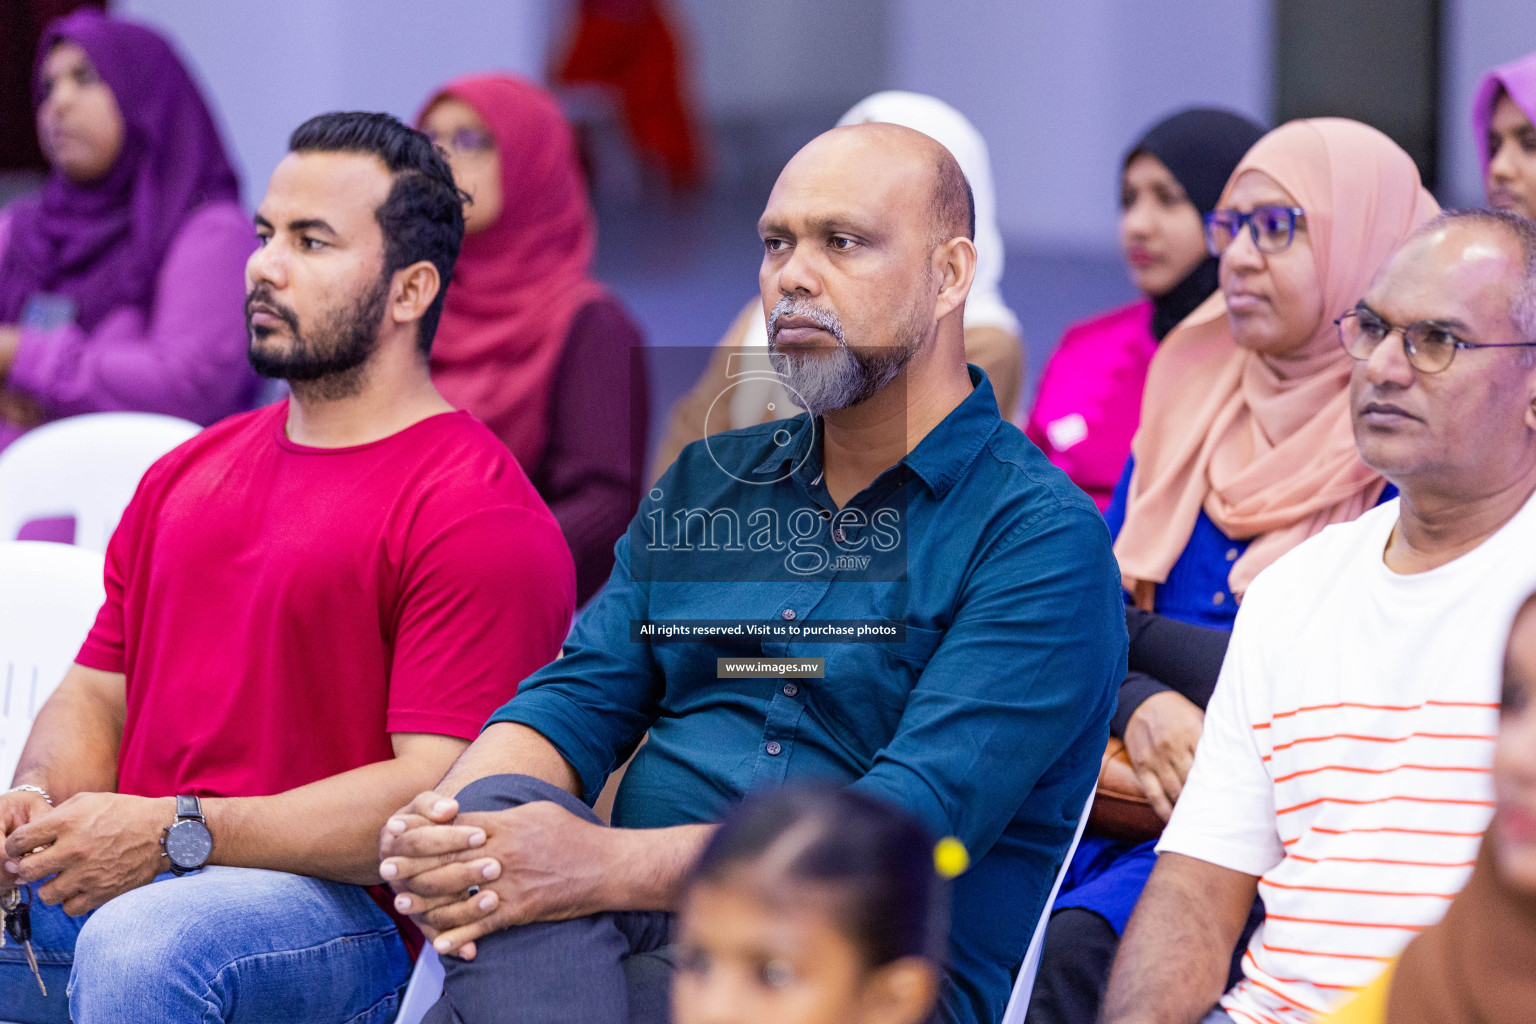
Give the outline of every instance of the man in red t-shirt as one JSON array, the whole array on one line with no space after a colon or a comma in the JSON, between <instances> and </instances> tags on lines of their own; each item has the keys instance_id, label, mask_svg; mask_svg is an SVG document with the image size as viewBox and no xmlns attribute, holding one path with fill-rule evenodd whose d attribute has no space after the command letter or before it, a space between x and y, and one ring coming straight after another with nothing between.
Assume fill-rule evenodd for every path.
<instances>
[{"instance_id":1,"label":"man in red t-shirt","mask_svg":"<svg viewBox=\"0 0 1536 1024\"><path fill-rule=\"evenodd\" d=\"M412 960L396 924L376 900L378 834L389 813L437 781L524 676L556 657L574 611L574 569L559 527L511 455L481 423L449 407L430 382L427 355L463 234L462 199L444 159L423 136L383 114L328 114L299 127L254 219L261 244L247 266L250 360L260 373L290 382L291 399L211 426L148 471L106 555L106 603L67 677L36 718L11 791L0 796L0 892L23 882L33 886L32 937L48 992L45 998L15 944L0 950L0 1017L41 1022L240 1020L390 1021Z\"/></svg>"}]
</instances>

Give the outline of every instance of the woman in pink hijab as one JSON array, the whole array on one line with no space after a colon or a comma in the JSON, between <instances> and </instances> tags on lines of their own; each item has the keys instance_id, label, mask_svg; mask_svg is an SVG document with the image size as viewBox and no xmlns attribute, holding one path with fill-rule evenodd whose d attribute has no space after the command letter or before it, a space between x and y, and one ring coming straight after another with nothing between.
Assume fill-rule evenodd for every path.
<instances>
[{"instance_id":1,"label":"woman in pink hijab","mask_svg":"<svg viewBox=\"0 0 1536 1024\"><path fill-rule=\"evenodd\" d=\"M1474 101L1473 119L1489 206L1536 219L1536 114L1536 52L1492 70L1483 78Z\"/></svg>"},{"instance_id":2,"label":"woman in pink hijab","mask_svg":"<svg viewBox=\"0 0 1536 1024\"><path fill-rule=\"evenodd\" d=\"M597 236L571 129L551 96L533 84L504 74L465 76L446 85L425 105L417 123L446 153L460 187L470 195L464 240L430 358L434 382L446 399L485 422L511 450L559 521L576 562L579 603L588 600L605 582L613 564L613 548L638 507L640 476L637 468L647 433L646 389L639 356L645 340L616 298L589 276Z\"/></svg>"}]
</instances>

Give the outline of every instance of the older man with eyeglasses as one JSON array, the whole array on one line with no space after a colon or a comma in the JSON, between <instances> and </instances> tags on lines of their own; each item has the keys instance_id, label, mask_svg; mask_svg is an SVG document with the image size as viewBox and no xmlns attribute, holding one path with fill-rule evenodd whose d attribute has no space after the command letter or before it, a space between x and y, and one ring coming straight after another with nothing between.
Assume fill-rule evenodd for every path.
<instances>
[{"instance_id":1,"label":"older man with eyeglasses","mask_svg":"<svg viewBox=\"0 0 1536 1024\"><path fill-rule=\"evenodd\" d=\"M1104 1020L1113 1024L1265 1024L1315 1021L1377 973L1418 932L1436 921L1466 879L1494 803L1488 774L1497 719L1501 639L1523 594L1536 582L1536 224L1506 213L1478 211L1446 214L1417 231L1390 260L1361 301L1337 320L1342 345L1354 360L1349 394L1360 457L1400 489L1400 498L1304 542L1258 576L1246 594L1188 780L1158 848L1159 862L1130 922L1110 981ZM1244 979L1223 996L1229 959L1256 892L1268 915L1243 956Z\"/></svg>"}]
</instances>

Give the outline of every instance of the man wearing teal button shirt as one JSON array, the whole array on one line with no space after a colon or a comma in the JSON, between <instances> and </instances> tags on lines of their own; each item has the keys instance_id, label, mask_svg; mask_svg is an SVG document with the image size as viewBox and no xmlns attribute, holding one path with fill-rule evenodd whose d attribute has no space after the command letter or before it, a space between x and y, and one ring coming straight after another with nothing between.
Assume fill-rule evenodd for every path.
<instances>
[{"instance_id":1,"label":"man wearing teal button shirt","mask_svg":"<svg viewBox=\"0 0 1536 1024\"><path fill-rule=\"evenodd\" d=\"M834 778L904 808L937 835L956 835L974 860L955 888L950 966L940 1019L970 1024L997 1019L1097 771L1127 646L1118 572L1098 509L1000 415L984 373L965 364L961 318L975 263L969 188L949 153L924 135L887 124L840 128L815 139L785 167L759 224L764 250L760 281L775 370L808 412L691 444L646 499L620 546L613 576L567 643L566 656L528 679L439 786L396 814L381 836L381 868L409 912L448 954L445 996L427 1020L480 1022L516 1005L520 1020L662 1021L670 969L666 934L677 883L726 807L751 789L801 778ZM773 636L634 641L631 622L734 619L777 625ZM721 656L824 658L823 679L719 678ZM896 623L899 642L799 640L792 630L828 621ZM585 807L647 734L617 793L613 829L601 826Z\"/></svg>"}]
</instances>

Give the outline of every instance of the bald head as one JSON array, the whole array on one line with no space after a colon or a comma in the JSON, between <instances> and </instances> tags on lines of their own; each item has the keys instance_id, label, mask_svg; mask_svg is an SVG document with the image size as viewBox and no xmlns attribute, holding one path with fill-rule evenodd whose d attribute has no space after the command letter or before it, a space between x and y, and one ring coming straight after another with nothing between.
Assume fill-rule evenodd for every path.
<instances>
[{"instance_id":1,"label":"bald head","mask_svg":"<svg viewBox=\"0 0 1536 1024\"><path fill-rule=\"evenodd\" d=\"M1510 291L1509 316L1521 342L1536 342L1536 223L1520 215L1494 209L1463 209L1446 211L1422 226L1412 234L1400 252L1416 244L1445 251L1461 265L1491 260L1499 261ZM1500 252L1499 239L1517 246L1516 252Z\"/></svg>"},{"instance_id":2,"label":"bald head","mask_svg":"<svg viewBox=\"0 0 1536 1024\"><path fill-rule=\"evenodd\" d=\"M839 177L855 189L903 186L900 211L904 217L924 214L933 244L959 237L975 240L974 198L969 184L951 152L930 136L904 126L883 122L871 122L837 127L812 140L791 159L780 176L780 182L809 174L822 179Z\"/></svg>"},{"instance_id":3,"label":"bald head","mask_svg":"<svg viewBox=\"0 0 1536 1024\"><path fill-rule=\"evenodd\" d=\"M1457 502L1536 483L1536 366L1527 347L1536 342L1536 323L1532 323L1536 232L1526 220L1505 213L1479 211L1445 214L1416 231L1387 262L1353 312L1361 338L1376 339L1356 354L1351 377L1351 401L1357 445L1364 462L1395 483L1412 502L1436 494ZM1408 353L1410 335L1416 355Z\"/></svg>"},{"instance_id":4,"label":"bald head","mask_svg":"<svg viewBox=\"0 0 1536 1024\"><path fill-rule=\"evenodd\" d=\"M860 404L882 390L936 339L941 356L919 358L915 372L922 375L929 360L964 379L963 307L975 270L970 189L948 149L921 132L885 122L838 127L812 140L787 164L773 188L758 227L765 247L759 280L777 369L803 398L796 404L826 412Z\"/></svg>"}]
</instances>

